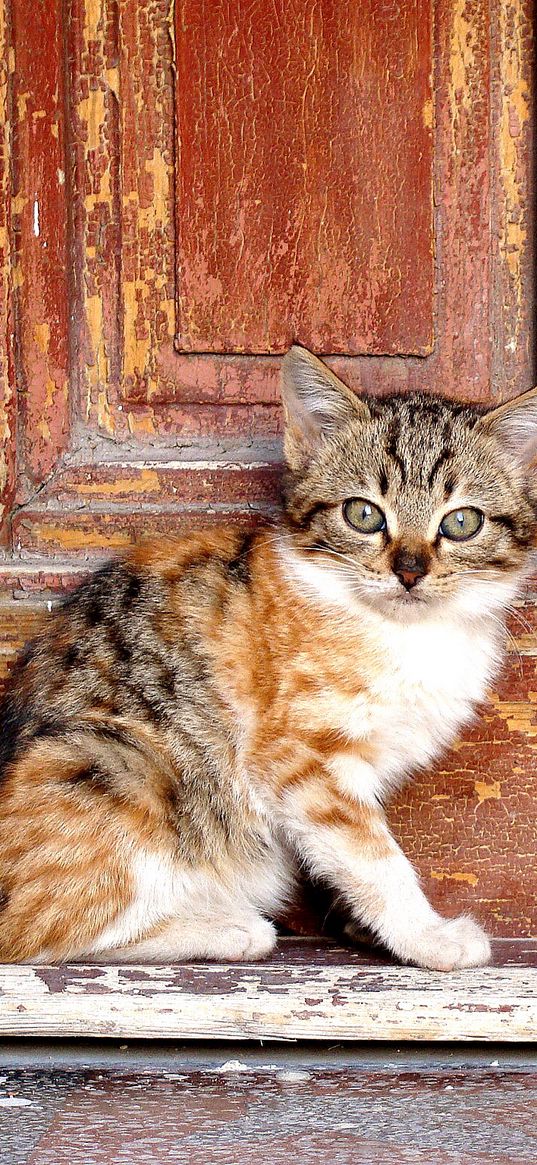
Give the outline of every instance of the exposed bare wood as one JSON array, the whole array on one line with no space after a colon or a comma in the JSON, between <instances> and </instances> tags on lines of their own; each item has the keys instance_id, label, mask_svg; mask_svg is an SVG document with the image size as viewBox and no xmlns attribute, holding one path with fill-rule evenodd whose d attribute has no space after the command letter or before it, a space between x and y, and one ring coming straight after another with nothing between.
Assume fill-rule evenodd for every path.
<instances>
[{"instance_id":1,"label":"exposed bare wood","mask_svg":"<svg viewBox=\"0 0 537 1165\"><path fill-rule=\"evenodd\" d=\"M497 964L489 968L444 975L367 960L358 953L319 948L288 939L270 960L260 965L195 965L128 967L69 966L49 967L7 966L0 967L0 1034L152 1038L224 1039L421 1040L537 1040L537 943L496 943Z\"/></svg>"}]
</instances>

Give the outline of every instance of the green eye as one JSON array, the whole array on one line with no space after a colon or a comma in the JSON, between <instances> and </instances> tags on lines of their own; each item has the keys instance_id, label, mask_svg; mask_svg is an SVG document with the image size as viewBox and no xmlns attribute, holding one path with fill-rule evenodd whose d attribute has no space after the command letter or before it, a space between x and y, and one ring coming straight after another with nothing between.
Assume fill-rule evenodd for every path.
<instances>
[{"instance_id":1,"label":"green eye","mask_svg":"<svg viewBox=\"0 0 537 1165\"><path fill-rule=\"evenodd\" d=\"M343 505L343 515L350 526L361 533L372 534L382 531L386 528L386 521L384 513L373 503L365 499L348 499Z\"/></svg>"},{"instance_id":2,"label":"green eye","mask_svg":"<svg viewBox=\"0 0 537 1165\"><path fill-rule=\"evenodd\" d=\"M467 541L476 535L483 525L484 515L480 510L474 508L466 507L449 512L443 519L439 528L439 534L453 541Z\"/></svg>"}]
</instances>

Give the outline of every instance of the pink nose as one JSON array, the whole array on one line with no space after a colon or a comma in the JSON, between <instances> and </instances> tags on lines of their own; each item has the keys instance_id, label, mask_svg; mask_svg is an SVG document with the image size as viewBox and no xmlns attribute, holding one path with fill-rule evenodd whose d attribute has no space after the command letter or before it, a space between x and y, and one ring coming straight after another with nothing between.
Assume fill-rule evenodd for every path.
<instances>
[{"instance_id":1,"label":"pink nose","mask_svg":"<svg viewBox=\"0 0 537 1165\"><path fill-rule=\"evenodd\" d=\"M412 589L421 578L424 577L424 572L414 570L402 569L397 572L397 576L404 587L408 590Z\"/></svg>"}]
</instances>

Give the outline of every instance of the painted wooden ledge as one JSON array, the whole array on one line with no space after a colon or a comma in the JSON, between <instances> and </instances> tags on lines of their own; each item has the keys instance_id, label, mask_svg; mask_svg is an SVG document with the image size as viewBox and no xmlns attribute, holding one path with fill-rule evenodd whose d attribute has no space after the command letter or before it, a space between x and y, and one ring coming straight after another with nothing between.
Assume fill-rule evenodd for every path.
<instances>
[{"instance_id":1,"label":"painted wooden ledge","mask_svg":"<svg viewBox=\"0 0 537 1165\"><path fill-rule=\"evenodd\" d=\"M284 939L270 960L257 964L185 964L170 966L122 966L68 965L45 967L5 965L0 968L0 1035L207 1039L435 1040L537 1041L537 940L495 940L492 966L445 975L398 966L381 958L339 948L321 940Z\"/></svg>"}]
</instances>

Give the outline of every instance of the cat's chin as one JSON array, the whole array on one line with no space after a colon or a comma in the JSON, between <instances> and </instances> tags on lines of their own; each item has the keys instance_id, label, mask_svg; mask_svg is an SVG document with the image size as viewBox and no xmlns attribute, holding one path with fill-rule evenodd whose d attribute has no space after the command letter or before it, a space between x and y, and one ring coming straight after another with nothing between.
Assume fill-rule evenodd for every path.
<instances>
[{"instance_id":1,"label":"cat's chin","mask_svg":"<svg viewBox=\"0 0 537 1165\"><path fill-rule=\"evenodd\" d=\"M376 591L360 591L360 601L373 610L384 617L398 621L418 621L427 616L437 604L427 595L410 592L392 593L383 594Z\"/></svg>"}]
</instances>

